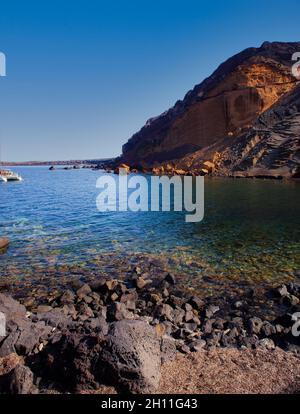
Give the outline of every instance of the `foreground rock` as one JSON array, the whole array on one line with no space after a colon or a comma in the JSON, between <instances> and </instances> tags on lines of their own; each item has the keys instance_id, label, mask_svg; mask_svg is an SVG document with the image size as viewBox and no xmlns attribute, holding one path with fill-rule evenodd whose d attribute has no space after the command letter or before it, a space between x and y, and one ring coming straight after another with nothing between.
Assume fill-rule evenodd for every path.
<instances>
[{"instance_id":1,"label":"foreground rock","mask_svg":"<svg viewBox=\"0 0 300 414\"><path fill-rule=\"evenodd\" d=\"M8 394L30 394L36 392L36 388L33 382L34 378L33 374L29 367L25 366L23 358L22 358L16 354L11 354L3 358L0 358L0 392Z\"/></svg>"},{"instance_id":2,"label":"foreground rock","mask_svg":"<svg viewBox=\"0 0 300 414\"><path fill-rule=\"evenodd\" d=\"M101 360L107 376L113 378L113 385L118 385L124 390L136 393L151 393L158 387L160 376L161 361L160 350L160 340L154 328L142 321L135 321L123 320L112 324L102 356Z\"/></svg>"},{"instance_id":3,"label":"foreground rock","mask_svg":"<svg viewBox=\"0 0 300 414\"><path fill-rule=\"evenodd\" d=\"M0 377L8 374L18 366L24 362L22 357L21 357L16 354L11 354L4 357L0 358Z\"/></svg>"},{"instance_id":4,"label":"foreground rock","mask_svg":"<svg viewBox=\"0 0 300 414\"><path fill-rule=\"evenodd\" d=\"M5 315L6 323L6 328L7 334L4 338L0 338L0 357L4 357L12 353L17 353L20 355L28 355L39 350L43 341L47 339L52 330L52 327L46 325L44 321L34 322L26 317L26 310L24 306L10 297L0 293L0 311Z\"/></svg>"},{"instance_id":5,"label":"foreground rock","mask_svg":"<svg viewBox=\"0 0 300 414\"><path fill-rule=\"evenodd\" d=\"M29 367L23 365L19 365L8 375L8 389L10 394L31 394L36 393L36 388L33 382L34 380L34 376L32 372Z\"/></svg>"},{"instance_id":6,"label":"foreground rock","mask_svg":"<svg viewBox=\"0 0 300 414\"><path fill-rule=\"evenodd\" d=\"M112 384L118 389L133 393L154 392L158 385L162 364L174 359L178 353L190 355L200 352L222 348L230 348L256 350L263 349L271 352L280 347L285 350L300 354L300 337L294 335L294 329L299 329L297 314L300 310L300 285L293 282L268 291L262 292L260 296L251 291L240 297L233 296L203 299L189 293L178 290L175 277L167 271L154 281L137 266L125 280L99 280L91 285L81 282L74 283L61 293L50 293L38 303L31 303L32 312L28 312L22 304L7 295L0 294L0 311L5 315L6 332L0 339L0 393L35 393L37 384L40 392L46 392L50 387L68 392L78 392L97 388L104 384ZM264 314L269 306L271 311Z\"/></svg>"}]
</instances>

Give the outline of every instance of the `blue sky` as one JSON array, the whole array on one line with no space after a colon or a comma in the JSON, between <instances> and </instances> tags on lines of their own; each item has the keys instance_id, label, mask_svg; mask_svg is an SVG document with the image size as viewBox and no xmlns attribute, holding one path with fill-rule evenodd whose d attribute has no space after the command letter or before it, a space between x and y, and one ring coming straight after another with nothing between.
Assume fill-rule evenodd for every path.
<instances>
[{"instance_id":1,"label":"blue sky","mask_svg":"<svg viewBox=\"0 0 300 414\"><path fill-rule=\"evenodd\" d=\"M7 78L0 77L0 133L2 144L2 159L11 161L98 158L120 155L122 145L135 132L140 129L148 118L159 114L171 106L196 84L203 80L225 59L249 46L259 46L264 40L300 41L299 22L300 8L298 0L207 1L203 0L102 1L88 0L65 1L61 0L27 1L1 1L0 22L0 50L7 56Z\"/></svg>"}]
</instances>

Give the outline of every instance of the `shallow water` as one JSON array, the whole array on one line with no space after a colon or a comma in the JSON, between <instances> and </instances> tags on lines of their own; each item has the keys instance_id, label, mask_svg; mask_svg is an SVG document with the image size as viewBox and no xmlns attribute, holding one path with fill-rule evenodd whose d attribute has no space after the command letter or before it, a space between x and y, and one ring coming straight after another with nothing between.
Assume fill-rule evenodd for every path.
<instances>
[{"instance_id":1,"label":"shallow water","mask_svg":"<svg viewBox=\"0 0 300 414\"><path fill-rule=\"evenodd\" d=\"M300 277L300 182L291 182L211 178L205 179L205 219L199 223L185 224L184 213L166 212L162 213L146 212L142 213L122 212L99 213L96 208L96 198L99 193L95 183L101 172L86 169L49 171L47 167L19 167L15 168L25 179L21 183L0 183L0 235L8 235L12 242L6 254L0 256L0 273L2 282L16 279L31 280L38 275L51 278L59 277L59 273L78 273L78 268L83 272L121 273L121 265L142 256L159 259L166 268L184 276L188 285L200 287L208 284L213 289L218 289L218 283L248 283L269 282L274 283L284 280Z\"/></svg>"}]
</instances>

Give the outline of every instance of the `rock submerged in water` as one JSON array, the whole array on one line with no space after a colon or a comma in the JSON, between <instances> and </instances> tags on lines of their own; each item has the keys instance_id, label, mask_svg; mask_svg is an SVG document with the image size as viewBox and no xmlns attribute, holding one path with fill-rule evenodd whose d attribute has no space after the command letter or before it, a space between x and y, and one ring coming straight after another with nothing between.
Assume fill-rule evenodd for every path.
<instances>
[{"instance_id":1,"label":"rock submerged in water","mask_svg":"<svg viewBox=\"0 0 300 414\"><path fill-rule=\"evenodd\" d=\"M3 250L7 249L10 243L10 240L6 237L0 237L0 253L2 249Z\"/></svg>"}]
</instances>

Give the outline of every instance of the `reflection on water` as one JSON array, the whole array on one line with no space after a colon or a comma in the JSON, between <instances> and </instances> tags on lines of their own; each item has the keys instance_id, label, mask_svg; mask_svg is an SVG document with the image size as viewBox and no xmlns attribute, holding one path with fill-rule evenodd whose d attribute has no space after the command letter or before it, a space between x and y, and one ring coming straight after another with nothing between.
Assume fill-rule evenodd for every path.
<instances>
[{"instance_id":1,"label":"reflection on water","mask_svg":"<svg viewBox=\"0 0 300 414\"><path fill-rule=\"evenodd\" d=\"M23 167L17 169L24 178L23 182L0 184L0 235L8 235L12 242L8 252L0 257L0 272L2 281L14 278L30 278L47 274L53 278L61 272L68 273L81 269L86 272L120 272L120 259L129 262L139 255L160 258L168 269L185 276L190 284L201 287L205 280L215 281L217 287L218 280L256 283L258 281L278 281L288 278L299 277L300 211L300 183L256 180L206 179L205 186L205 219L200 223L185 224L184 213L124 212L99 213L96 208L96 198L99 192L95 186L100 173L91 170L51 171L43 167Z\"/></svg>"}]
</instances>

